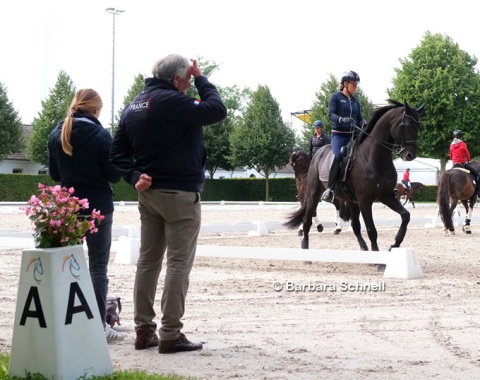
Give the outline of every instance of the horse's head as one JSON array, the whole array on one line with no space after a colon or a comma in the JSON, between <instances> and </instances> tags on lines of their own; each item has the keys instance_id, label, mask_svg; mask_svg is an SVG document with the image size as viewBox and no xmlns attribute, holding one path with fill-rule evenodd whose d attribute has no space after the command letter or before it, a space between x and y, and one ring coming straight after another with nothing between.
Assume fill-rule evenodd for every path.
<instances>
[{"instance_id":1,"label":"horse's head","mask_svg":"<svg viewBox=\"0 0 480 380\"><path fill-rule=\"evenodd\" d=\"M303 149L299 147L295 147L292 152L289 159L289 163L293 168L296 176L299 175L303 175L308 172L308 168L310 164L310 159L307 153Z\"/></svg>"},{"instance_id":2,"label":"horse's head","mask_svg":"<svg viewBox=\"0 0 480 380\"><path fill-rule=\"evenodd\" d=\"M394 145L399 147L398 155L405 161L410 161L416 158L418 143L418 135L420 127L420 119L419 115L423 111L424 107L423 105L417 109L410 107L405 101L403 106L398 106L401 104L395 101L389 100L389 101L396 106L391 111L393 115L391 126L391 137L394 141Z\"/></svg>"}]
</instances>

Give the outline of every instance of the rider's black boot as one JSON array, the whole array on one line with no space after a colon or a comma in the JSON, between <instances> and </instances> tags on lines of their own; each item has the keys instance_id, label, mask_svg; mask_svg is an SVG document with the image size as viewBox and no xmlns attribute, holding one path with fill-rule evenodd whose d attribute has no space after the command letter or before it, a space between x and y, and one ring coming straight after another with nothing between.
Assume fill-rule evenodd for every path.
<instances>
[{"instance_id":1,"label":"rider's black boot","mask_svg":"<svg viewBox=\"0 0 480 380\"><path fill-rule=\"evenodd\" d=\"M477 176L476 179L476 192L479 197L480 195L480 176Z\"/></svg>"},{"instance_id":2,"label":"rider's black boot","mask_svg":"<svg viewBox=\"0 0 480 380\"><path fill-rule=\"evenodd\" d=\"M327 202L333 202L334 195L333 192L333 188L335 184L339 172L340 166L340 162L335 159L334 158L329 174L328 187L322 195L321 200Z\"/></svg>"}]
</instances>

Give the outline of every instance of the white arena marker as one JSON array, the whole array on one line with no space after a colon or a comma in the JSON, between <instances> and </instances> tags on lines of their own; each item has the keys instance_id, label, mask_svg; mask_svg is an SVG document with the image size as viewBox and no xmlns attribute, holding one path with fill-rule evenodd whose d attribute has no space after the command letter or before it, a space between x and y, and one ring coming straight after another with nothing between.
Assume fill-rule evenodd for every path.
<instances>
[{"instance_id":1,"label":"white arena marker","mask_svg":"<svg viewBox=\"0 0 480 380\"><path fill-rule=\"evenodd\" d=\"M413 279L423 277L423 272L412 248L393 248L391 252L387 251L334 250L326 250L291 248L240 247L230 246L221 246L197 245L197 256L214 257L222 257L279 260L323 262L381 264L385 264L386 268L384 274L384 278L390 278Z\"/></svg>"}]
</instances>

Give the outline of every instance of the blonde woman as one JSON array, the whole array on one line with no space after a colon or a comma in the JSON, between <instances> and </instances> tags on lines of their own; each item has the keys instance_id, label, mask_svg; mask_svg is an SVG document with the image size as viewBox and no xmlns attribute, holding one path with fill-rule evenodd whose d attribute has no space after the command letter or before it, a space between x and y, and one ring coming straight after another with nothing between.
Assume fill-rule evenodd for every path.
<instances>
[{"instance_id":1,"label":"blonde woman","mask_svg":"<svg viewBox=\"0 0 480 380\"><path fill-rule=\"evenodd\" d=\"M49 155L49 173L51 178L67 188L74 187L74 196L81 198L87 198L89 202L89 209L82 210L87 216L94 209L101 212L105 217L98 226L98 233L85 235L88 249L89 269L101 319L104 325L105 335L108 342L123 339L122 335L113 329L105 322L106 314L106 300L108 289L108 280L107 273L111 244L112 218L114 209L112 189L109 182L118 182L121 178L119 173L109 162L109 153L112 141L111 135L102 126L98 119L103 105L102 99L94 89L82 89L77 91L69 107L66 118L55 127L50 134L48 143Z\"/></svg>"}]
</instances>

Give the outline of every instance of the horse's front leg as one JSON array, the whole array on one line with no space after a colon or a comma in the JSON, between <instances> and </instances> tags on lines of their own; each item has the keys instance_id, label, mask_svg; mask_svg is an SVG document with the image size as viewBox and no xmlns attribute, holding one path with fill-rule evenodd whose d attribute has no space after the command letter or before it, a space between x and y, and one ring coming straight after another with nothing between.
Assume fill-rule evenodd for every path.
<instances>
[{"instance_id":1,"label":"horse's front leg","mask_svg":"<svg viewBox=\"0 0 480 380\"><path fill-rule=\"evenodd\" d=\"M360 213L359 209L357 205L351 205L351 212L352 214L351 219L351 223L352 229L356 237L362 251L368 251L368 247L366 242L363 238L361 234L361 225L359 217L360 217Z\"/></svg>"},{"instance_id":2,"label":"horse's front leg","mask_svg":"<svg viewBox=\"0 0 480 380\"><path fill-rule=\"evenodd\" d=\"M399 248L405 237L408 225L410 221L410 214L396 198L393 196L386 200L381 201L392 210L400 215L401 219L401 224L399 229L395 237L394 244L390 246L389 251L393 248L398 247Z\"/></svg>"}]
</instances>

